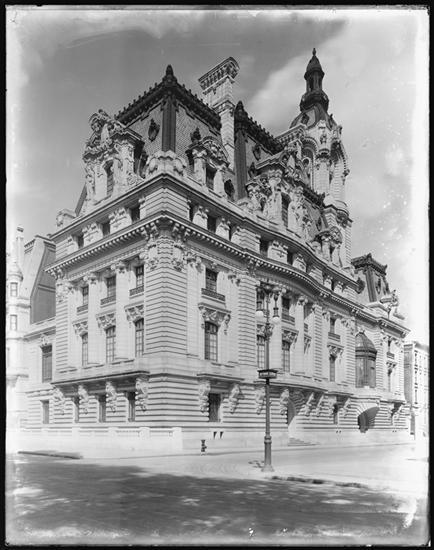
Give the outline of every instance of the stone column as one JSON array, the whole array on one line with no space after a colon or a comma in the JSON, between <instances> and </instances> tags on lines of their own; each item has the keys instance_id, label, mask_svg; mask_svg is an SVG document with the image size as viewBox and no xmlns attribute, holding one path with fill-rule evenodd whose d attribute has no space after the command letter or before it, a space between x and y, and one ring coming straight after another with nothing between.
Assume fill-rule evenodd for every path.
<instances>
[{"instance_id":1,"label":"stone column","mask_svg":"<svg viewBox=\"0 0 434 550\"><path fill-rule=\"evenodd\" d=\"M89 289L88 300L88 364L96 364L101 363L100 336L100 330L97 321L96 316L100 309L100 293L98 277L95 273L91 273L84 277L85 284L88 284Z\"/></svg>"},{"instance_id":2,"label":"stone column","mask_svg":"<svg viewBox=\"0 0 434 550\"><path fill-rule=\"evenodd\" d=\"M115 355L116 359L126 359L128 356L128 319L127 319L124 307L127 305L129 298L128 271L124 262L120 261L110 267L116 274L116 344Z\"/></svg>"},{"instance_id":3,"label":"stone column","mask_svg":"<svg viewBox=\"0 0 434 550\"><path fill-rule=\"evenodd\" d=\"M297 299L295 307L295 326L298 331L298 336L296 341L294 345L294 359L295 363L294 368L294 372L300 374L305 372L304 359L304 306L306 302L306 296L300 295Z\"/></svg>"},{"instance_id":4,"label":"stone column","mask_svg":"<svg viewBox=\"0 0 434 550\"><path fill-rule=\"evenodd\" d=\"M329 368L329 350L327 345L328 341L328 337L330 317L330 311L323 307L323 311L322 342L322 374L321 372L322 377L328 380L329 376L328 370Z\"/></svg>"}]
</instances>

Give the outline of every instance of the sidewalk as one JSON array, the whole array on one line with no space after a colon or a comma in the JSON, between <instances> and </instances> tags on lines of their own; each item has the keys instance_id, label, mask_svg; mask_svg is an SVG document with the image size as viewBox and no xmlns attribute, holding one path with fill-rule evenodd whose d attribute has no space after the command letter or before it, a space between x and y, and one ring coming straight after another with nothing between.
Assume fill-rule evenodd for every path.
<instances>
[{"instance_id":1,"label":"sidewalk","mask_svg":"<svg viewBox=\"0 0 434 550\"><path fill-rule=\"evenodd\" d=\"M428 485L428 462L426 454L421 454L413 444L356 447L352 446L321 446L273 448L272 461L275 472L265 473L261 471L263 460L263 449L240 449L229 452L198 453L160 456L87 458L82 462L111 466L136 466L143 470L143 475L155 475L160 473L195 477L268 480L305 481L311 483L330 483L350 487L366 486L383 491L403 492L418 497L426 497Z\"/></svg>"}]
</instances>

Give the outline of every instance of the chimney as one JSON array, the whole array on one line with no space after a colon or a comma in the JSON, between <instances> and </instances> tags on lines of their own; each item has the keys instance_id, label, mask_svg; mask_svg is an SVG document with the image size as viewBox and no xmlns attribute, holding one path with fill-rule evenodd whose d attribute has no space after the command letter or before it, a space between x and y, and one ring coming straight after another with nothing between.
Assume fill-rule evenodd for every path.
<instances>
[{"instance_id":1,"label":"chimney","mask_svg":"<svg viewBox=\"0 0 434 550\"><path fill-rule=\"evenodd\" d=\"M234 161L234 120L233 113L234 109L233 86L234 82L239 70L239 66L235 59L230 57L217 65L203 76L199 78L199 83L202 89L202 93L204 102L219 113L222 125L221 130L222 142L229 156L230 168L233 169Z\"/></svg>"},{"instance_id":2,"label":"chimney","mask_svg":"<svg viewBox=\"0 0 434 550\"><path fill-rule=\"evenodd\" d=\"M24 260L24 231L22 226L18 226L16 229L15 248L15 258L18 265L21 269L23 268Z\"/></svg>"}]
</instances>

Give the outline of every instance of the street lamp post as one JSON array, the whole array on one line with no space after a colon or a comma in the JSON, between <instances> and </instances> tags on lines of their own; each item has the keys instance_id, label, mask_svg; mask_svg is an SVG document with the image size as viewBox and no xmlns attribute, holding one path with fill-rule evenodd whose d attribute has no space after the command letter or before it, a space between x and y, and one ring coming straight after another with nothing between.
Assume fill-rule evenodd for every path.
<instances>
[{"instance_id":1,"label":"street lamp post","mask_svg":"<svg viewBox=\"0 0 434 550\"><path fill-rule=\"evenodd\" d=\"M272 320L276 324L279 320L279 314L277 304L278 290L272 285L268 281L262 284L259 291L256 314L258 319L265 319L264 327L265 359L264 363L265 368L258 370L259 377L265 380L265 406L266 410L265 421L264 452L264 464L262 470L264 472L270 472L274 471L271 459L271 447L272 441L270 427L270 379L277 377L277 370L270 368L270 353L269 344L273 329L273 325L270 321L270 303L272 295L275 301Z\"/></svg>"}]
</instances>

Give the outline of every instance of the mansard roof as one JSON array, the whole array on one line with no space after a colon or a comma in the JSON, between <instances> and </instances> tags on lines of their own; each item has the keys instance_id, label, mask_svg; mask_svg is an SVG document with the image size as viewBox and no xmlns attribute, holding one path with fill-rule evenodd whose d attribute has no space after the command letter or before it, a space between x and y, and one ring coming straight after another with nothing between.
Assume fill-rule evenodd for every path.
<instances>
[{"instance_id":1,"label":"mansard roof","mask_svg":"<svg viewBox=\"0 0 434 550\"><path fill-rule=\"evenodd\" d=\"M283 146L276 138L250 117L244 108L242 101L239 101L234 111L234 124L235 134L238 130L242 130L247 133L268 151L269 153L274 154L283 150Z\"/></svg>"},{"instance_id":2,"label":"mansard roof","mask_svg":"<svg viewBox=\"0 0 434 550\"><path fill-rule=\"evenodd\" d=\"M148 91L144 93L118 113L115 117L118 121L126 125L133 121L143 112L165 97L169 93L173 94L179 101L217 130L220 130L221 126L220 117L214 110L209 107L195 94L185 87L185 85L178 83L177 79L174 75L171 65L168 65L165 75L160 83L156 83Z\"/></svg>"}]
</instances>

